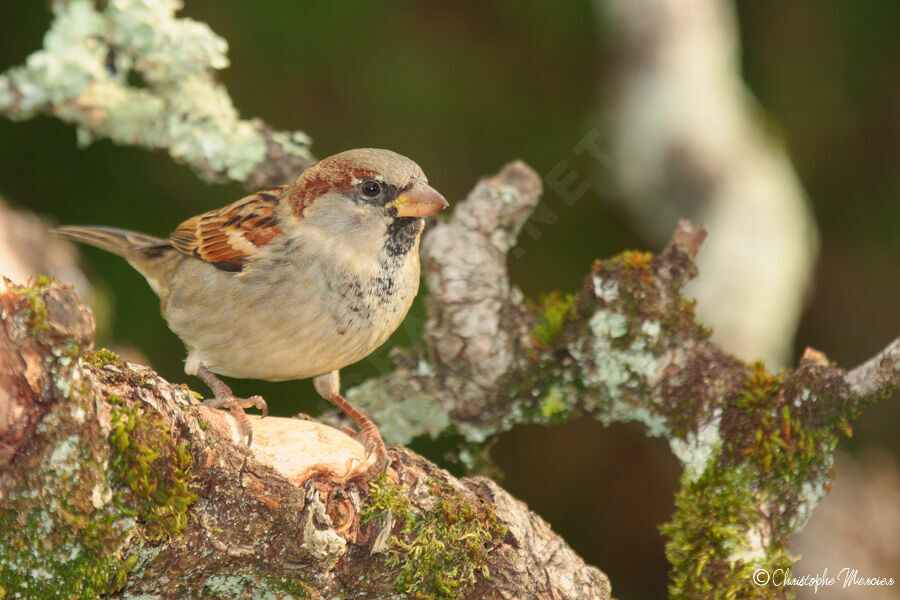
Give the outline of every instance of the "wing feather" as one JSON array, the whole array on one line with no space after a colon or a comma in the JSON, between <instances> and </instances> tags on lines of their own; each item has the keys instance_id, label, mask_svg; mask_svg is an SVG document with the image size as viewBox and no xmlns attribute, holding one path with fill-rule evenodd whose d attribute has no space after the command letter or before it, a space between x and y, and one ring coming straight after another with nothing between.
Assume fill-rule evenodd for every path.
<instances>
[{"instance_id":1,"label":"wing feather","mask_svg":"<svg viewBox=\"0 0 900 600\"><path fill-rule=\"evenodd\" d=\"M205 261L224 271L240 272L248 261L264 246L282 234L276 211L280 199L286 193L288 185L258 192L222 208L203 213L184 222L170 235L169 240L173 247L183 253Z\"/></svg>"}]
</instances>

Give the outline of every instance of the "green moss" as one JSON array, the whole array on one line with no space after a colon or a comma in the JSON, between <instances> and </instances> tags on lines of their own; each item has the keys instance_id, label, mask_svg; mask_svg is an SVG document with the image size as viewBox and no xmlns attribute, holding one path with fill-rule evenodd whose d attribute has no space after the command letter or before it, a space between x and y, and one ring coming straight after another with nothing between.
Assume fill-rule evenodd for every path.
<instances>
[{"instance_id":1,"label":"green moss","mask_svg":"<svg viewBox=\"0 0 900 600\"><path fill-rule=\"evenodd\" d=\"M788 569L794 560L787 554L786 544L780 538L763 543L761 536L752 534L755 524L768 521L759 512L754 476L740 468L713 463L695 482L684 476L675 501L676 511L671 522L661 526L661 532L670 538L666 545L666 555L671 565L670 597L674 600L683 599L698 600L741 597L750 599L781 598L786 593L792 597L791 590L771 585L754 585L752 575L759 568L767 569L770 574L776 569Z\"/></svg>"},{"instance_id":2,"label":"green moss","mask_svg":"<svg viewBox=\"0 0 900 600\"><path fill-rule=\"evenodd\" d=\"M773 397L777 394L783 381L783 376L769 374L762 362L758 361L750 365L750 373L747 379L738 399L738 405L746 410L754 410L771 405Z\"/></svg>"},{"instance_id":3,"label":"green moss","mask_svg":"<svg viewBox=\"0 0 900 600\"><path fill-rule=\"evenodd\" d=\"M5 509L0 512L0 527L4 533L0 539L0 587L6 592L0 598L95 599L117 592L123 587L134 562L121 559L115 551L121 541L119 532L104 518L91 519L65 512L51 516L39 511L32 512L24 521L18 511Z\"/></svg>"},{"instance_id":4,"label":"green moss","mask_svg":"<svg viewBox=\"0 0 900 600\"><path fill-rule=\"evenodd\" d=\"M28 311L26 315L26 325L30 331L34 333L44 329L49 329L49 324L47 323L48 315L45 303L43 299L43 295L47 290L56 280L43 275L39 275L35 278L34 282L24 286L11 286L12 291L24 297L28 304Z\"/></svg>"},{"instance_id":5,"label":"green moss","mask_svg":"<svg viewBox=\"0 0 900 600\"><path fill-rule=\"evenodd\" d=\"M395 519L406 520L412 517L410 501L406 497L407 490L406 486L393 484L385 475L380 475L370 483L366 507L361 515L361 523L366 524L374 518L379 518L386 513L391 513Z\"/></svg>"},{"instance_id":6,"label":"green moss","mask_svg":"<svg viewBox=\"0 0 900 600\"><path fill-rule=\"evenodd\" d=\"M563 392L556 386L551 386L539 404L539 409L541 417L546 420L559 421L567 419L571 412L571 408L570 404L566 402Z\"/></svg>"},{"instance_id":7,"label":"green moss","mask_svg":"<svg viewBox=\"0 0 900 600\"><path fill-rule=\"evenodd\" d=\"M767 490L774 496L781 497L784 505L791 509L796 503L797 492L805 482L809 484L828 478L831 452L837 443L839 434L852 434L848 420L839 414L830 420L821 418L821 411L811 411L809 406L802 400L803 394L794 381L787 383L784 375L769 375L761 363L754 363L736 402L738 410L731 414L736 423L732 428L727 457L732 462L745 462L760 470L764 475ZM792 510L786 510L783 515L785 531L789 533L794 525Z\"/></svg>"},{"instance_id":8,"label":"green moss","mask_svg":"<svg viewBox=\"0 0 900 600\"><path fill-rule=\"evenodd\" d=\"M548 349L556 347L559 342L559 337L565 325L577 318L577 313L573 294L563 294L558 291L553 291L540 297L538 304L531 306L535 312L536 323L532 329L532 341L537 349Z\"/></svg>"},{"instance_id":9,"label":"green moss","mask_svg":"<svg viewBox=\"0 0 900 600\"><path fill-rule=\"evenodd\" d=\"M655 279L651 268L653 257L653 253L631 250L627 250L622 253L619 259L623 267L624 274L634 277L638 277L643 283L652 283Z\"/></svg>"},{"instance_id":10,"label":"green moss","mask_svg":"<svg viewBox=\"0 0 900 600\"><path fill-rule=\"evenodd\" d=\"M146 523L146 535L150 541L178 534L185 529L187 522L187 510L197 497L189 491L191 460L189 445L183 442L176 446L168 442L168 432L161 416L144 409L139 403L131 406L112 396L109 401L117 406L111 412L111 429L109 440L112 450L110 468L114 478L124 489L115 494L114 500L119 509Z\"/></svg>"},{"instance_id":11,"label":"green moss","mask_svg":"<svg viewBox=\"0 0 900 600\"><path fill-rule=\"evenodd\" d=\"M121 589L135 563L133 559L122 559L120 552L134 522L120 519L121 515L104 502L105 474L96 461L95 448L85 439L71 435L55 442L53 450L40 465L33 479L43 482L42 488L32 489L25 483L3 499L0 509L0 587L4 592L3 598L90 599L104 597Z\"/></svg>"},{"instance_id":12,"label":"green moss","mask_svg":"<svg viewBox=\"0 0 900 600\"><path fill-rule=\"evenodd\" d=\"M708 338L712 331L695 321L695 302L684 298L679 287L684 283L679 277L662 281L655 276L655 256L650 253L630 250L606 261L596 260L592 266L592 273L578 299L579 314L593 313L598 297L605 306L628 314L630 327L634 329L647 321L659 323L670 336L682 331L686 335ZM690 263L681 277L687 277L696 272L696 266ZM661 294L664 285L669 288L667 294ZM636 332L630 330L629 339Z\"/></svg>"},{"instance_id":13,"label":"green moss","mask_svg":"<svg viewBox=\"0 0 900 600\"><path fill-rule=\"evenodd\" d=\"M279 579L268 579L271 586L288 594L288 598L295 599L307 599L315 597L313 591L305 580L298 578L289 578L283 577Z\"/></svg>"},{"instance_id":14,"label":"green moss","mask_svg":"<svg viewBox=\"0 0 900 600\"><path fill-rule=\"evenodd\" d=\"M400 530L388 539L387 567L398 571L395 581L396 590L417 599L458 599L468 587L474 585L477 573L489 580L488 557L494 546L506 530L498 522L490 506L481 501L474 503L446 485L428 481L429 493L434 496L433 507L423 511L413 507L406 497L406 487L395 485L382 476L371 483L368 504L362 515L363 524L390 511Z\"/></svg>"},{"instance_id":15,"label":"green moss","mask_svg":"<svg viewBox=\"0 0 900 600\"><path fill-rule=\"evenodd\" d=\"M769 374L761 362L749 365L742 386L726 400L721 421L722 436L728 443L715 449L716 457L694 482L686 473L676 500L677 510L672 522L661 528L670 537L666 553L672 565L671 597L680 598L745 597L749 598L792 597L791 590L771 585L755 586L751 577L755 570L789 569L794 559L787 553L789 535L805 522L811 511L826 492L831 475L833 452L840 435L846 434L849 424L838 403L829 401L829 394L836 394L834 386L843 385L838 371L833 374L834 382L824 366L808 366L792 374Z\"/></svg>"},{"instance_id":16,"label":"green moss","mask_svg":"<svg viewBox=\"0 0 900 600\"><path fill-rule=\"evenodd\" d=\"M105 348L102 348L95 351L87 353L83 357L85 361L94 366L101 367L111 363L116 364L121 364L121 359L117 354Z\"/></svg>"}]
</instances>

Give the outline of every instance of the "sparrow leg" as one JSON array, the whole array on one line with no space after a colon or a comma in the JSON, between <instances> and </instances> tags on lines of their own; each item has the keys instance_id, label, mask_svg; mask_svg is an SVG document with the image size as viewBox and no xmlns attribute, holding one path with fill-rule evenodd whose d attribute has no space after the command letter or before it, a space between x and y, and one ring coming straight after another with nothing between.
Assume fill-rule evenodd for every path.
<instances>
[{"instance_id":1,"label":"sparrow leg","mask_svg":"<svg viewBox=\"0 0 900 600\"><path fill-rule=\"evenodd\" d=\"M374 452L379 462L385 461L385 469L390 462L385 444L376 425L350 404L340 393L339 371L335 370L330 373L316 377L314 381L314 386L320 395L334 404L351 419L358 429L354 437L362 443L368 455Z\"/></svg>"},{"instance_id":2,"label":"sparrow leg","mask_svg":"<svg viewBox=\"0 0 900 600\"><path fill-rule=\"evenodd\" d=\"M243 409L253 407L261 410L264 418L268 411L265 401L261 396L257 395L245 399L236 397L230 388L210 371L201 363L194 374L211 388L215 398L202 401L204 405L213 408L227 407L238 421L247 438L247 446L251 447L253 436L252 427L248 418Z\"/></svg>"}]
</instances>

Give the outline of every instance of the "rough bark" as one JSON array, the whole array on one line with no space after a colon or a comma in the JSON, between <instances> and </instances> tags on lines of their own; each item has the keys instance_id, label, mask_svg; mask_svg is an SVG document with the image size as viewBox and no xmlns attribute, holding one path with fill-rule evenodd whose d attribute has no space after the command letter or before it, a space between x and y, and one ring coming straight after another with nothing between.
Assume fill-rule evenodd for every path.
<instances>
[{"instance_id":1,"label":"rough bark","mask_svg":"<svg viewBox=\"0 0 900 600\"><path fill-rule=\"evenodd\" d=\"M279 418L254 419L255 443L246 449L230 414L205 408L186 386L167 383L146 367L124 362L107 351L92 352L93 316L70 287L44 281L22 288L5 281L0 289L3 320L0 341L0 587L7 598L129 597L178 598L207 596L228 598L259 597L385 598L400 591L409 597L536 598L609 598L609 582L597 569L584 564L547 524L491 481L480 478L457 479L407 449L392 448L393 463L385 474L370 482L362 475L370 465L359 443L338 430L316 422Z\"/></svg>"},{"instance_id":2,"label":"rough bark","mask_svg":"<svg viewBox=\"0 0 900 600\"><path fill-rule=\"evenodd\" d=\"M894 341L878 356L848 373L834 365L821 353L809 349L795 369L770 374L762 363L747 364L726 353L709 340L709 331L694 319L694 303L681 295L684 284L697 273L694 260L707 233L683 221L659 255L631 251L593 264L580 290L573 295L553 294L529 306L509 283L505 265L507 249L541 193L539 177L520 162L479 183L467 199L457 204L449 222L437 224L423 239L423 264L430 294L425 353L399 356L399 369L350 391L349 395L379 422L388 424L396 441L402 442L450 423L470 445L459 452L463 461L473 456L482 440L520 423L555 423L586 413L606 423L636 420L645 424L649 435L665 436L685 469L673 520L662 528L669 538L666 552L673 565L673 597L702 597L706 594L753 593L766 597L791 591L754 586L749 578L757 568L788 568L791 564L789 534L801 529L832 483L833 450L864 406L898 389L900 342ZM417 406L416 419L394 411L390 400L400 395Z\"/></svg>"}]
</instances>

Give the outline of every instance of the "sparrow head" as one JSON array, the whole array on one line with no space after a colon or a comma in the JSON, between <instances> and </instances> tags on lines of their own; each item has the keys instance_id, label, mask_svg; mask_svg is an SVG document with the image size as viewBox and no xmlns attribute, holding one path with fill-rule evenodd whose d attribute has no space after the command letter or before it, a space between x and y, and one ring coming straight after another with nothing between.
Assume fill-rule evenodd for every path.
<instances>
[{"instance_id":1,"label":"sparrow head","mask_svg":"<svg viewBox=\"0 0 900 600\"><path fill-rule=\"evenodd\" d=\"M449 206L442 195L428 185L426 176L415 162L392 151L380 149L357 149L340 153L324 159L307 169L289 189L286 198L291 213L305 225L320 226L333 234L340 233L357 237L355 243L362 245L384 237L389 250L392 242L416 241L423 227L422 218Z\"/></svg>"}]
</instances>

